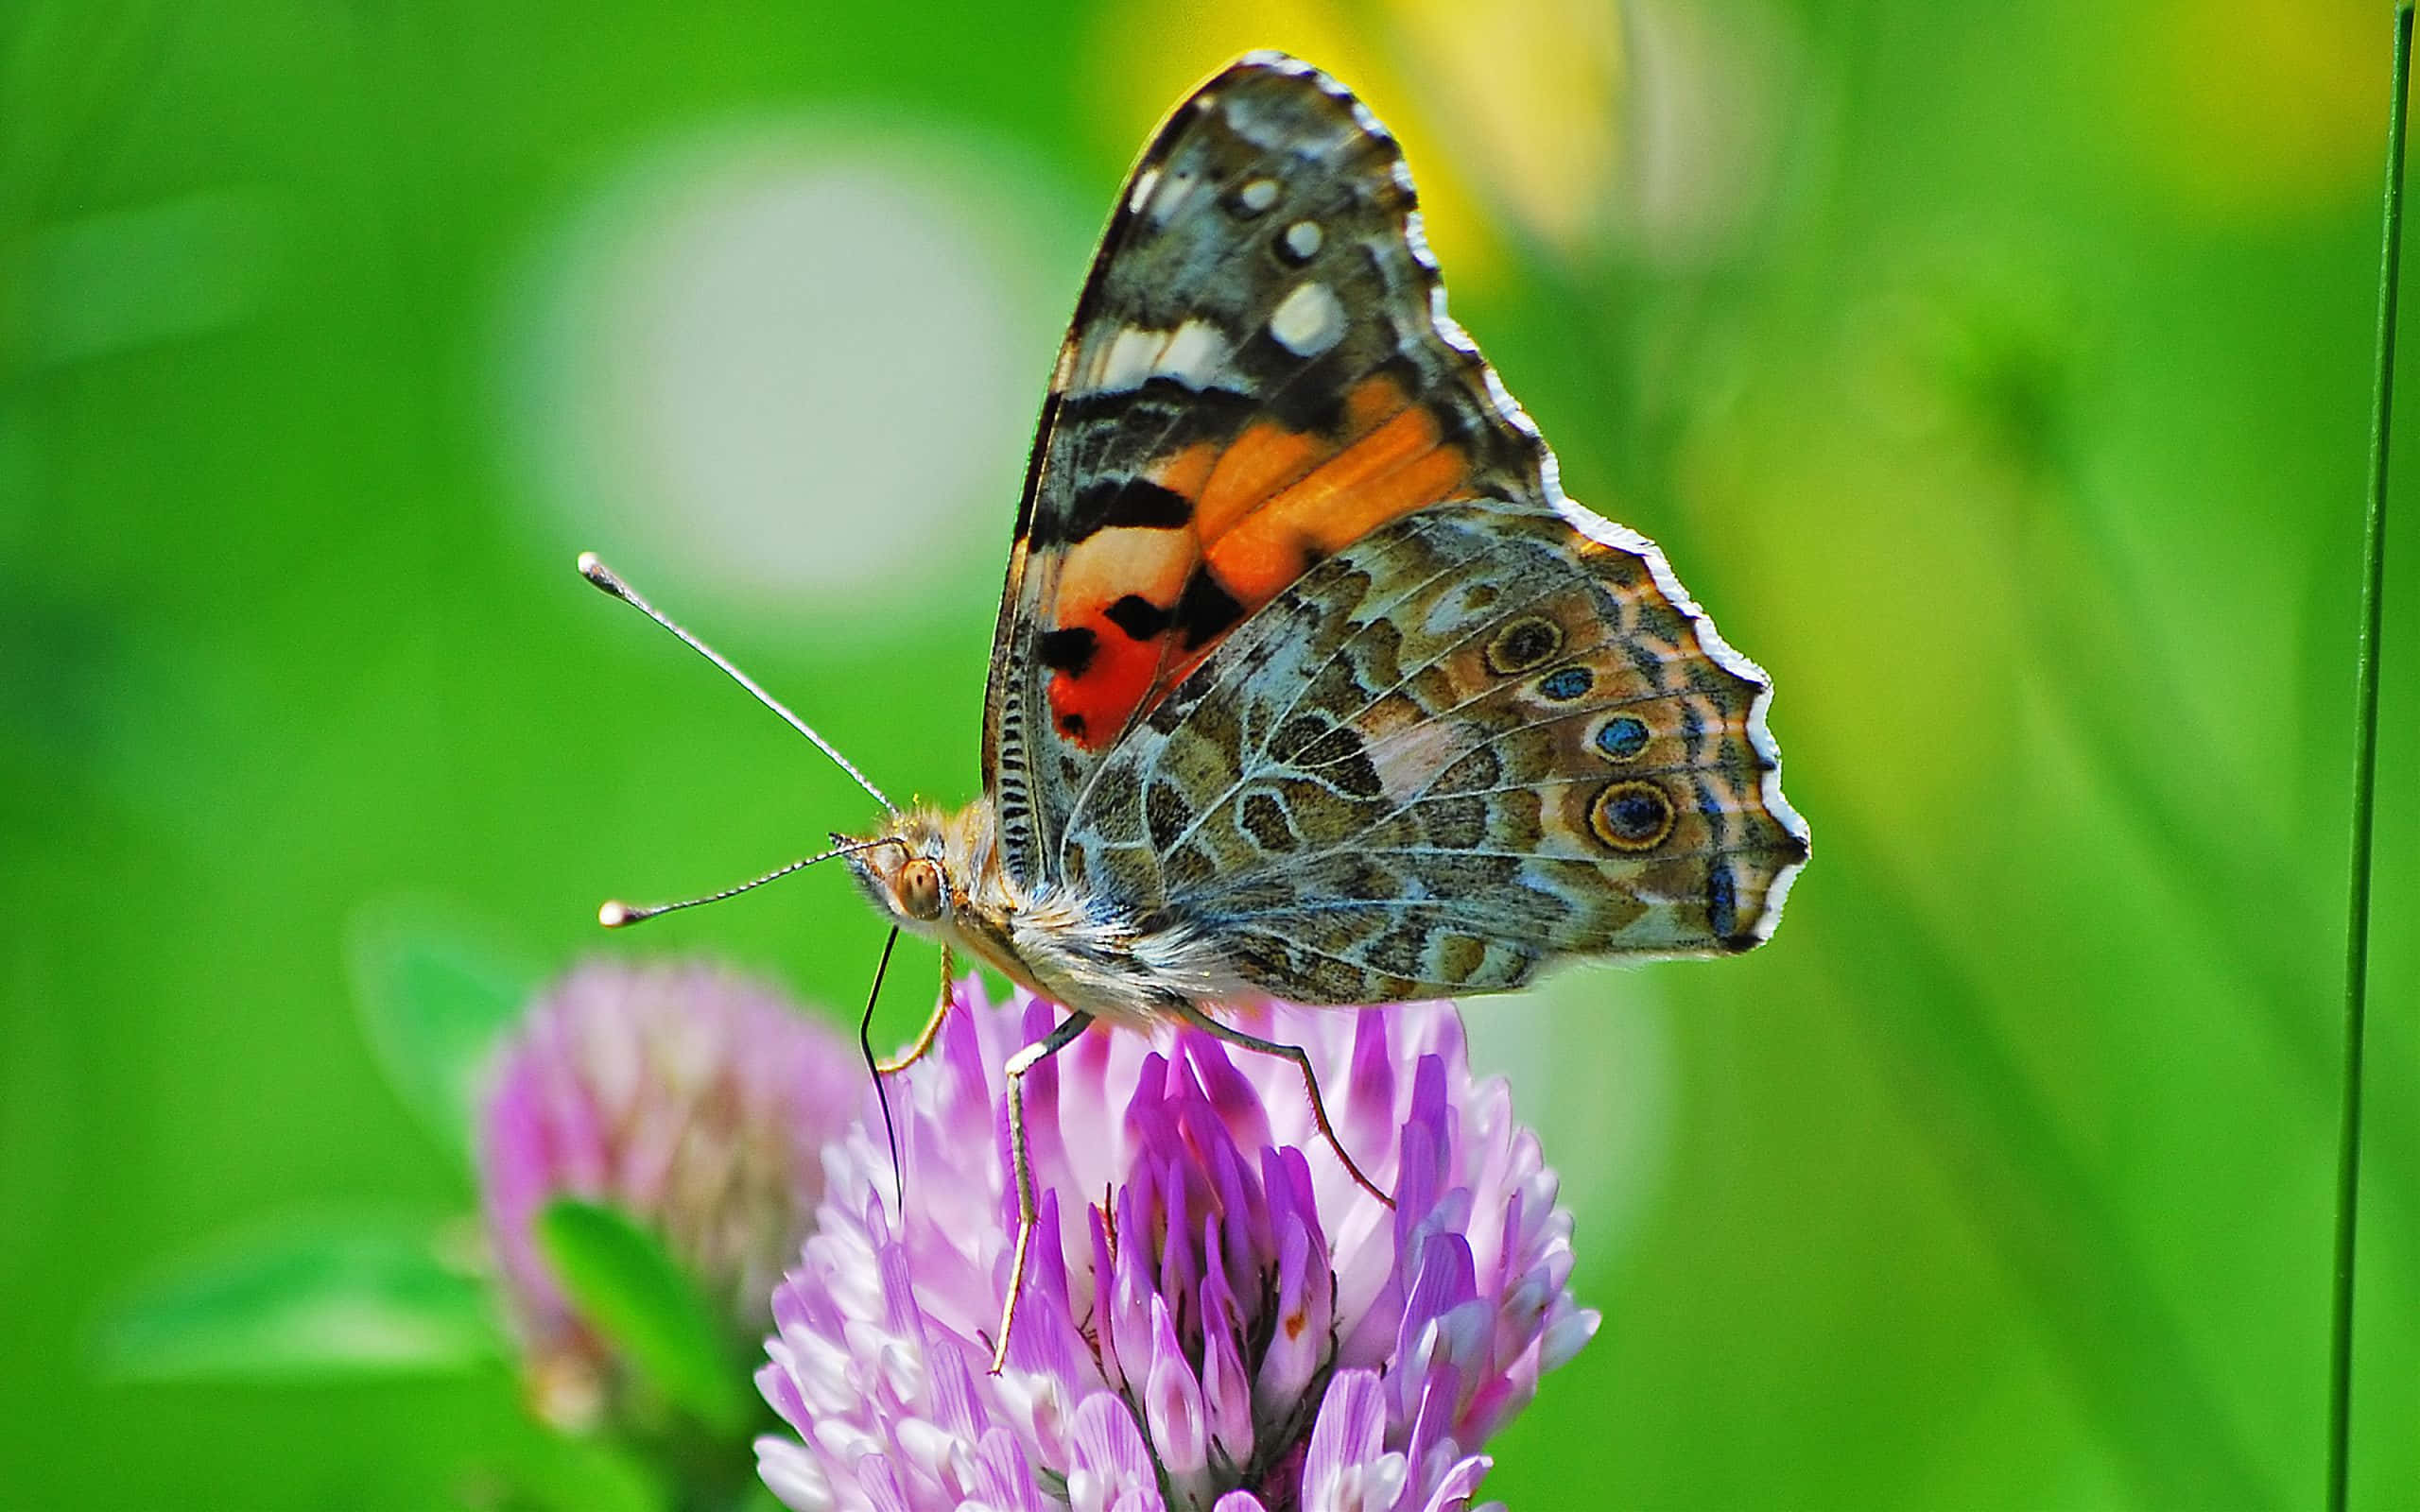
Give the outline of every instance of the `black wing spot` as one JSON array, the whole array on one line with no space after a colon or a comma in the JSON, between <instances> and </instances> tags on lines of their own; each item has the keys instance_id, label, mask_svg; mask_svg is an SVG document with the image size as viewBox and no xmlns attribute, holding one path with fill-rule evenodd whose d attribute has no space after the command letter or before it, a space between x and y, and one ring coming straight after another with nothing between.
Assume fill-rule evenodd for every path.
<instances>
[{"instance_id":1,"label":"black wing spot","mask_svg":"<svg viewBox=\"0 0 2420 1512\"><path fill-rule=\"evenodd\" d=\"M1265 412L1287 429L1334 438L1342 438L1347 415L1347 395L1357 382L1367 376L1367 357L1349 335L1326 353L1308 361L1277 341L1265 323L1242 348L1237 360L1258 380Z\"/></svg>"},{"instance_id":2,"label":"black wing spot","mask_svg":"<svg viewBox=\"0 0 2420 1512\"><path fill-rule=\"evenodd\" d=\"M1098 648L1097 633L1088 627L1080 626L1046 631L1039 638L1037 647L1038 658L1046 667L1080 678L1090 665Z\"/></svg>"},{"instance_id":3,"label":"black wing spot","mask_svg":"<svg viewBox=\"0 0 2420 1512\"><path fill-rule=\"evenodd\" d=\"M1078 492L1069 507L1065 528L1059 538L1070 544L1081 541L1101 529L1126 527L1170 529L1185 526L1193 517L1193 504L1183 495L1147 479L1111 479L1095 482Z\"/></svg>"},{"instance_id":4,"label":"black wing spot","mask_svg":"<svg viewBox=\"0 0 2420 1512\"><path fill-rule=\"evenodd\" d=\"M1219 387L1198 389L1168 376L1154 375L1135 388L1066 395L1058 412L1063 436L1075 437L1105 426L1165 433L1161 455L1169 455L1198 441L1228 439L1262 414L1261 402L1252 395Z\"/></svg>"},{"instance_id":5,"label":"black wing spot","mask_svg":"<svg viewBox=\"0 0 2420 1512\"><path fill-rule=\"evenodd\" d=\"M1183 631L1184 648L1196 649L1227 630L1242 617L1243 606L1202 567L1197 567L1186 582L1172 611L1172 623Z\"/></svg>"},{"instance_id":6,"label":"black wing spot","mask_svg":"<svg viewBox=\"0 0 2420 1512\"><path fill-rule=\"evenodd\" d=\"M1161 634L1172 621L1171 612L1136 594L1127 594L1112 604L1105 612L1105 617L1131 639L1137 642L1148 641Z\"/></svg>"}]
</instances>

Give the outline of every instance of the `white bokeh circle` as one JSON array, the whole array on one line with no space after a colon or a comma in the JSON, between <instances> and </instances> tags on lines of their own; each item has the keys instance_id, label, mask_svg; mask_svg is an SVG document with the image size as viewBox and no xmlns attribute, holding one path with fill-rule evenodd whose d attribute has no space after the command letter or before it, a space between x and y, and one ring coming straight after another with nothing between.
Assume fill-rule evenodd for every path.
<instances>
[{"instance_id":1,"label":"white bokeh circle","mask_svg":"<svg viewBox=\"0 0 2420 1512\"><path fill-rule=\"evenodd\" d=\"M507 292L508 444L551 516L550 543L593 546L651 581L670 577L764 611L847 610L888 583L995 576L1008 541L1026 443L1081 262L1066 214L1039 173L981 141L938 132L877 137L811 123L777 122L717 129L648 150L567 217Z\"/></svg>"}]
</instances>

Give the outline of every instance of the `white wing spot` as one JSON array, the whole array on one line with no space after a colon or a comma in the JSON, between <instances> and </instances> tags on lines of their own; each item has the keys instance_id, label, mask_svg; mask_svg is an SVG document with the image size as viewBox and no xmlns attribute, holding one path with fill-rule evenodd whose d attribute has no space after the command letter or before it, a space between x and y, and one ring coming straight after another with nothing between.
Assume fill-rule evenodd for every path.
<instances>
[{"instance_id":1,"label":"white wing spot","mask_svg":"<svg viewBox=\"0 0 2420 1512\"><path fill-rule=\"evenodd\" d=\"M1150 218L1157 225L1164 226L1168 223L1190 197L1201 181L1199 174L1184 172L1170 175L1156 185L1155 190L1149 198Z\"/></svg>"},{"instance_id":2,"label":"white wing spot","mask_svg":"<svg viewBox=\"0 0 2420 1512\"><path fill-rule=\"evenodd\" d=\"M1274 180L1259 179L1246 183L1239 192L1238 198L1243 207L1253 214L1264 212L1276 202L1279 193L1279 185Z\"/></svg>"},{"instance_id":3,"label":"white wing spot","mask_svg":"<svg viewBox=\"0 0 2420 1512\"><path fill-rule=\"evenodd\" d=\"M1346 331L1345 312L1334 292L1323 283L1305 283L1290 292L1272 314L1268 324L1271 336L1290 352L1304 358L1316 358L1340 343Z\"/></svg>"},{"instance_id":4,"label":"white wing spot","mask_svg":"<svg viewBox=\"0 0 2420 1512\"><path fill-rule=\"evenodd\" d=\"M1197 390L1209 387L1224 366L1230 351L1229 338L1221 328L1207 319L1190 319L1172 332L1140 327L1120 327L1093 344L1072 388L1078 395L1134 390L1154 377L1166 377Z\"/></svg>"},{"instance_id":5,"label":"white wing spot","mask_svg":"<svg viewBox=\"0 0 2420 1512\"><path fill-rule=\"evenodd\" d=\"M1156 373L1199 390L1207 387L1228 355L1225 335L1214 322L1195 318L1181 325L1157 357Z\"/></svg>"},{"instance_id":6,"label":"white wing spot","mask_svg":"<svg viewBox=\"0 0 2420 1512\"><path fill-rule=\"evenodd\" d=\"M1139 213L1149 199L1161 176L1160 168L1149 166L1136 175L1128 201L1129 213Z\"/></svg>"},{"instance_id":7,"label":"white wing spot","mask_svg":"<svg viewBox=\"0 0 2420 1512\"><path fill-rule=\"evenodd\" d=\"M1288 249L1297 259L1306 262L1317 253L1322 244L1323 234L1321 227L1315 222L1306 220L1298 222L1289 227L1285 237Z\"/></svg>"},{"instance_id":8,"label":"white wing spot","mask_svg":"<svg viewBox=\"0 0 2420 1512\"><path fill-rule=\"evenodd\" d=\"M1153 370L1170 336L1167 332L1132 327L1121 328L1094 364L1090 380L1084 387L1087 391L1115 391L1138 387Z\"/></svg>"}]
</instances>

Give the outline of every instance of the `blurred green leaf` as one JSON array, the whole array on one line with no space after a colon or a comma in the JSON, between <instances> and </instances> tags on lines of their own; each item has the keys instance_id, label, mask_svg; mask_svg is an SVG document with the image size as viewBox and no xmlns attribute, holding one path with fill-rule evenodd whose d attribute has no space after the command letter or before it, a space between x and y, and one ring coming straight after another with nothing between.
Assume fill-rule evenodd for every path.
<instances>
[{"instance_id":1,"label":"blurred green leaf","mask_svg":"<svg viewBox=\"0 0 2420 1512\"><path fill-rule=\"evenodd\" d=\"M422 905L396 904L365 912L354 927L351 955L356 1000L369 1041L395 1091L448 1149L469 1163L480 1085L491 1049L518 1016L537 976L478 940L472 931Z\"/></svg>"},{"instance_id":2,"label":"blurred green leaf","mask_svg":"<svg viewBox=\"0 0 2420 1512\"><path fill-rule=\"evenodd\" d=\"M66 364L177 340L241 324L266 302L283 271L285 232L270 198L256 190L220 189L71 220L45 230L31 245L17 318L29 354L36 363Z\"/></svg>"},{"instance_id":3,"label":"blurred green leaf","mask_svg":"<svg viewBox=\"0 0 2420 1512\"><path fill-rule=\"evenodd\" d=\"M666 1469L631 1445L612 1435L548 1433L532 1439L489 1505L519 1512L669 1512L685 1504L679 1496Z\"/></svg>"},{"instance_id":4,"label":"blurred green leaf","mask_svg":"<svg viewBox=\"0 0 2420 1512\"><path fill-rule=\"evenodd\" d=\"M665 1397L719 1434L735 1435L746 1425L749 1409L744 1372L727 1344L718 1313L656 1238L613 1209L564 1197L550 1204L536 1220L537 1242L562 1285L584 1318L630 1359Z\"/></svg>"},{"instance_id":5,"label":"blurred green leaf","mask_svg":"<svg viewBox=\"0 0 2420 1512\"><path fill-rule=\"evenodd\" d=\"M460 1372L498 1357L501 1347L482 1283L467 1263L447 1255L444 1237L432 1228L390 1221L322 1216L290 1218L262 1231L223 1239L125 1300L103 1325L98 1362L105 1375L130 1381L211 1381Z\"/></svg>"}]
</instances>

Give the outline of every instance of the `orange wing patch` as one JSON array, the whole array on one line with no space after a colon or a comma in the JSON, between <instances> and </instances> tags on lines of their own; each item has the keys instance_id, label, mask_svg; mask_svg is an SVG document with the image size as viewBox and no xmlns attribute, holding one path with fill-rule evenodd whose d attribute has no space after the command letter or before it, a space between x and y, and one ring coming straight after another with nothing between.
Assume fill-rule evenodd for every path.
<instances>
[{"instance_id":1,"label":"orange wing patch","mask_svg":"<svg viewBox=\"0 0 2420 1512\"><path fill-rule=\"evenodd\" d=\"M1062 737L1088 751L1099 751L1192 670L1236 623L1274 597L1312 565L1395 518L1459 496L1470 468L1464 450L1445 442L1433 412L1413 403L1392 377L1377 375L1363 380L1348 394L1339 437L1256 421L1226 443L1201 442L1174 455L1146 476L1190 518L1102 528L1066 547L1041 655L1054 672L1047 690L1053 722Z\"/></svg>"}]
</instances>

